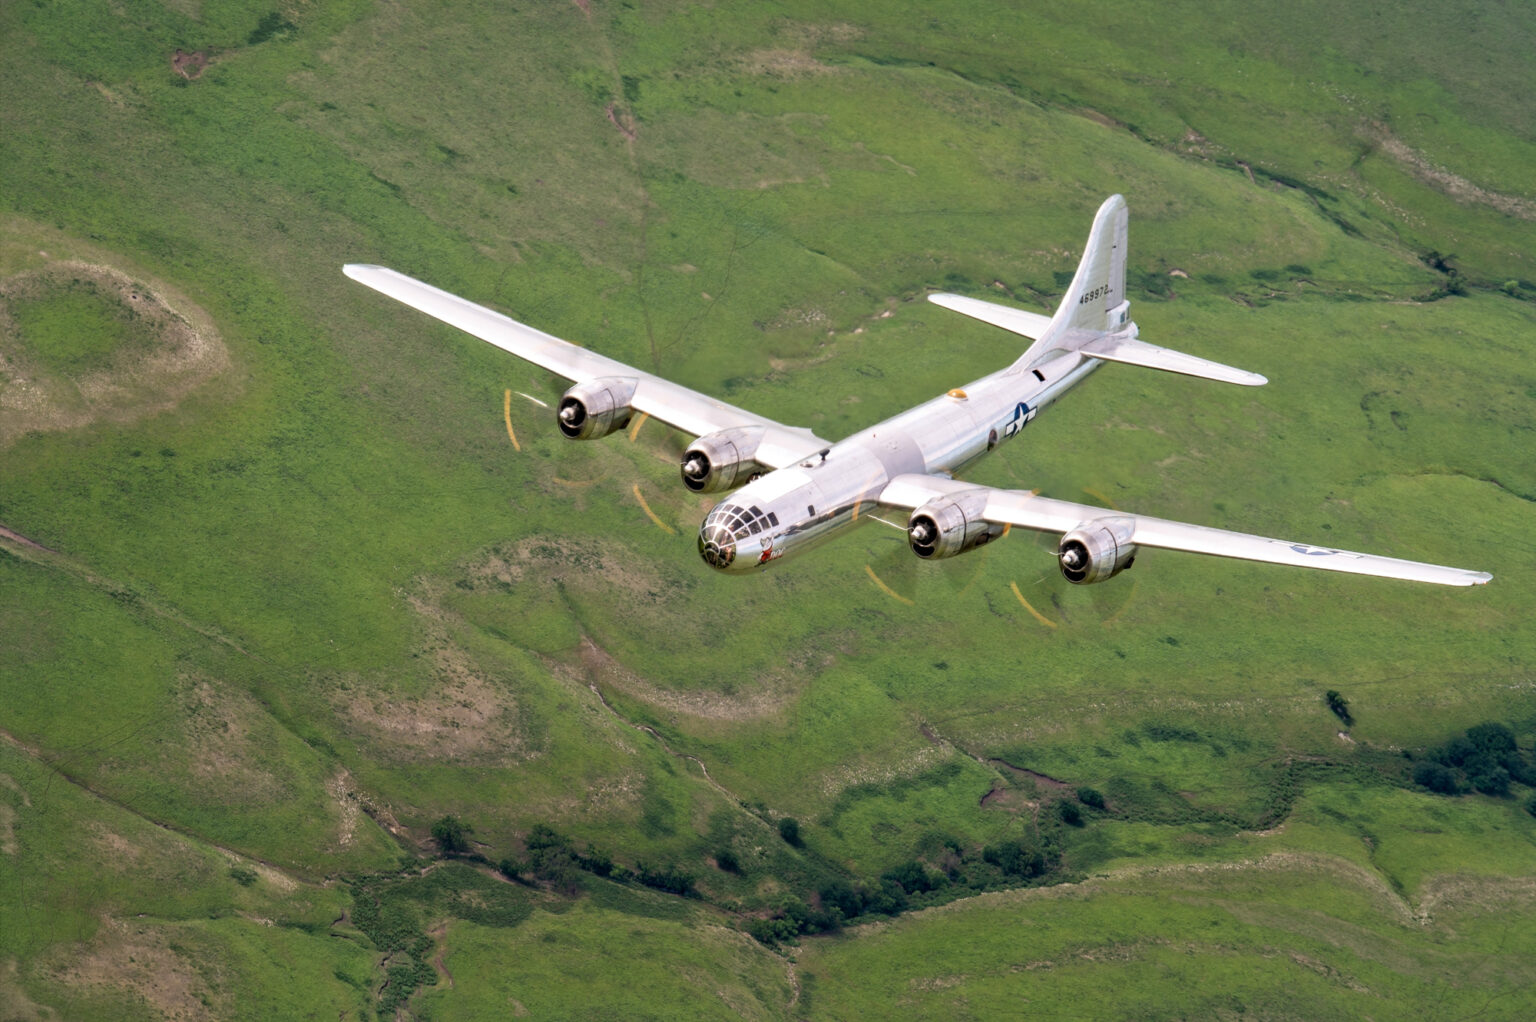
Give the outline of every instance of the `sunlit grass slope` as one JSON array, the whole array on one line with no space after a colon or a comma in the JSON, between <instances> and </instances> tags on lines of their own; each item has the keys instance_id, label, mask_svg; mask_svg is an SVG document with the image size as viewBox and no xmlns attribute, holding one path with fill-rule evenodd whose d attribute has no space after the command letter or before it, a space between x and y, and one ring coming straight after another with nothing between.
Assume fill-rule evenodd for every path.
<instances>
[{"instance_id":1,"label":"sunlit grass slope","mask_svg":"<svg viewBox=\"0 0 1536 1022\"><path fill-rule=\"evenodd\" d=\"M1536 737L1532 566L1536 206L1527 82L1535 21L1522 5L1408 3L1386 12L1208 3L881 4L210 4L0 6L0 731L0 1003L19 1018L498 1014L795 1017L1043 1014L1338 1017L1460 1010L1529 1015L1530 790L1444 797L1413 786L1411 761L1482 720L1502 721L1528 754ZM1224 527L1493 571L1490 587L1456 591L1147 552L1127 576L1081 590L1059 581L1046 538L1019 535L945 564L919 564L882 523L753 579L717 578L698 561L692 535L709 505L676 485L681 438L652 423L589 445L565 442L551 426L556 380L347 282L343 262L380 262L773 418L839 437L1009 362L1019 341L921 300L948 289L1049 311L1069 279L1095 208L1116 191L1131 205L1131 292L1144 339L1265 373L1256 391L1110 365L972 475L978 481ZM913 864L957 877L897 918L774 949L744 931L792 921ZM468 826L466 862L438 864L430 828L449 814ZM1030 889L994 861L1008 847L1050 854ZM1328 691L1348 700L1350 727L1327 710Z\"/></svg>"}]
</instances>

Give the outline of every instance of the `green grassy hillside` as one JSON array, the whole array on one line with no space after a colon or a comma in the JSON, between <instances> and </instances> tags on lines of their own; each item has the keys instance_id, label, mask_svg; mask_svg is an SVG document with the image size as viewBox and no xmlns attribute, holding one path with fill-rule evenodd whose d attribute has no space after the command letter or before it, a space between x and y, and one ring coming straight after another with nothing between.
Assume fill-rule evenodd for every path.
<instances>
[{"instance_id":1,"label":"green grassy hillside","mask_svg":"<svg viewBox=\"0 0 1536 1022\"><path fill-rule=\"evenodd\" d=\"M126 3L0 6L0 1003L3 1018L643 1016L1375 1017L1530 1014L1532 760L1536 368L1536 201L1527 77L1536 17L1519 5L1407 3L1377 15L1316 4L987 4L522 5ZM1009 362L1018 340L920 300L940 288L1050 309L1070 278L1095 208L1115 191L1131 206L1130 282L1143 338L1269 375L1257 390L1108 366L971 478L1190 521L1492 571L1489 587L1449 590L1149 551L1130 574L1081 590L1060 582L1045 539L1017 535L949 563L921 564L879 523L757 578L721 578L698 561L692 537L709 504L676 484L682 438L653 423L588 445L564 441L547 410L558 381L347 281L343 262L380 262L773 418L839 437ZM1515 737L1503 790L1447 743L1487 720ZM431 830L448 816L467 828L462 854L445 863ZM1462 793L1437 795L1413 777L1439 755Z\"/></svg>"}]
</instances>

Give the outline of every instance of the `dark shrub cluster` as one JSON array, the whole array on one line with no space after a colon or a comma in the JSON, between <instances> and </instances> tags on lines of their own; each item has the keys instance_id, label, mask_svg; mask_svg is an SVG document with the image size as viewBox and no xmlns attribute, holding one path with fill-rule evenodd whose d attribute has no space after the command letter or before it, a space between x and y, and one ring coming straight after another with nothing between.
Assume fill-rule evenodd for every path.
<instances>
[{"instance_id":1,"label":"dark shrub cluster","mask_svg":"<svg viewBox=\"0 0 1536 1022\"><path fill-rule=\"evenodd\" d=\"M1003 842L980 849L967 849L960 841L945 835L932 835L930 862L914 858L891 868L872 881L837 878L824 882L806 898L790 897L777 908L770 917L751 920L746 931L764 944L775 945L806 935L835 931L850 922L875 916L895 916L909 909L937 904L968 893L1016 886L1045 879L1059 868L1059 857L1048 834L1044 844Z\"/></svg>"},{"instance_id":2,"label":"dark shrub cluster","mask_svg":"<svg viewBox=\"0 0 1536 1022\"><path fill-rule=\"evenodd\" d=\"M1343 723L1346 728L1353 726L1354 720L1348 706L1347 700L1336 690L1328 690L1324 697L1325 702L1331 712Z\"/></svg>"},{"instance_id":3,"label":"dark shrub cluster","mask_svg":"<svg viewBox=\"0 0 1536 1022\"><path fill-rule=\"evenodd\" d=\"M1429 750L1415 766L1412 775L1415 784L1441 794L1458 794L1469 791L1496 796L1509 796L1513 782L1536 788L1536 765L1518 748L1515 736L1509 728L1497 722L1487 722L1473 726L1440 747Z\"/></svg>"},{"instance_id":4,"label":"dark shrub cluster","mask_svg":"<svg viewBox=\"0 0 1536 1022\"><path fill-rule=\"evenodd\" d=\"M525 875L531 874L534 880L566 895L574 895L581 887L580 873L585 872L604 877L612 876L615 866L607 854L589 847L584 854L576 850L570 839L545 825L539 824L532 828L524 840L526 854L522 860L509 857L502 859L497 868L506 878L525 883Z\"/></svg>"}]
</instances>

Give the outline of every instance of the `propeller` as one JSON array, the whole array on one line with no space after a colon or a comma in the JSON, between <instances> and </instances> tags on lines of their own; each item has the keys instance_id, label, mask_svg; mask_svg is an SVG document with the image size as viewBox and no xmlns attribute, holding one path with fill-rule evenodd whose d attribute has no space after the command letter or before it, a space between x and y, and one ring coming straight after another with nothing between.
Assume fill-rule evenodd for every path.
<instances>
[{"instance_id":1,"label":"propeller","mask_svg":"<svg viewBox=\"0 0 1536 1022\"><path fill-rule=\"evenodd\" d=\"M913 541L926 545L934 539L932 523L921 521L909 526L883 513L863 515L879 524L878 528L866 529L869 557L865 564L865 572L872 584L888 597L909 605L918 605L928 598L952 599L977 584L983 574L992 544L953 558L926 560L917 556L910 547Z\"/></svg>"},{"instance_id":2,"label":"propeller","mask_svg":"<svg viewBox=\"0 0 1536 1022\"><path fill-rule=\"evenodd\" d=\"M1134 569L1099 584L1075 585L1065 578L1061 566L1073 571L1086 569L1086 550L1073 545L1058 554L1061 535L1053 533L1033 533L1032 544L1037 551L1019 551L1017 559L1009 562L1017 570L1010 584L1013 596L1033 618L1048 628L1110 625L1120 618L1133 598L1137 585ZM1094 501L1114 512L1115 504L1097 490L1085 488L1082 492Z\"/></svg>"}]
</instances>

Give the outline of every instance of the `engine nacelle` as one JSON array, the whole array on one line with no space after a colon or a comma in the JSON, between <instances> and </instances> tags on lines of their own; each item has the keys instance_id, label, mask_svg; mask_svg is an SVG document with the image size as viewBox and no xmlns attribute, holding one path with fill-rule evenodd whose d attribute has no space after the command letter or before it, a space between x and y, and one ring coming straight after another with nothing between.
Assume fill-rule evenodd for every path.
<instances>
[{"instance_id":1,"label":"engine nacelle","mask_svg":"<svg viewBox=\"0 0 1536 1022\"><path fill-rule=\"evenodd\" d=\"M680 465L682 481L693 492L716 492L728 489L754 479L766 469L753 459L766 431L759 427L736 427L699 437L685 452Z\"/></svg>"},{"instance_id":2,"label":"engine nacelle","mask_svg":"<svg viewBox=\"0 0 1536 1022\"><path fill-rule=\"evenodd\" d=\"M980 546L1004 533L1004 526L987 522L983 517L988 495L985 490L972 490L948 495L934 499L914 510L909 518L908 531L909 546L920 558L929 559L950 557Z\"/></svg>"},{"instance_id":3,"label":"engine nacelle","mask_svg":"<svg viewBox=\"0 0 1536 1022\"><path fill-rule=\"evenodd\" d=\"M1132 540L1135 528L1134 521L1127 518L1109 517L1088 522L1067 533L1059 543L1058 558L1063 576L1072 584L1090 584L1104 581L1133 566L1137 550Z\"/></svg>"},{"instance_id":4,"label":"engine nacelle","mask_svg":"<svg viewBox=\"0 0 1536 1022\"><path fill-rule=\"evenodd\" d=\"M557 412L557 422L562 433L570 439L593 439L602 437L625 427L629 422L632 412L630 405L638 380L625 378L599 378L574 385L561 397Z\"/></svg>"}]
</instances>

